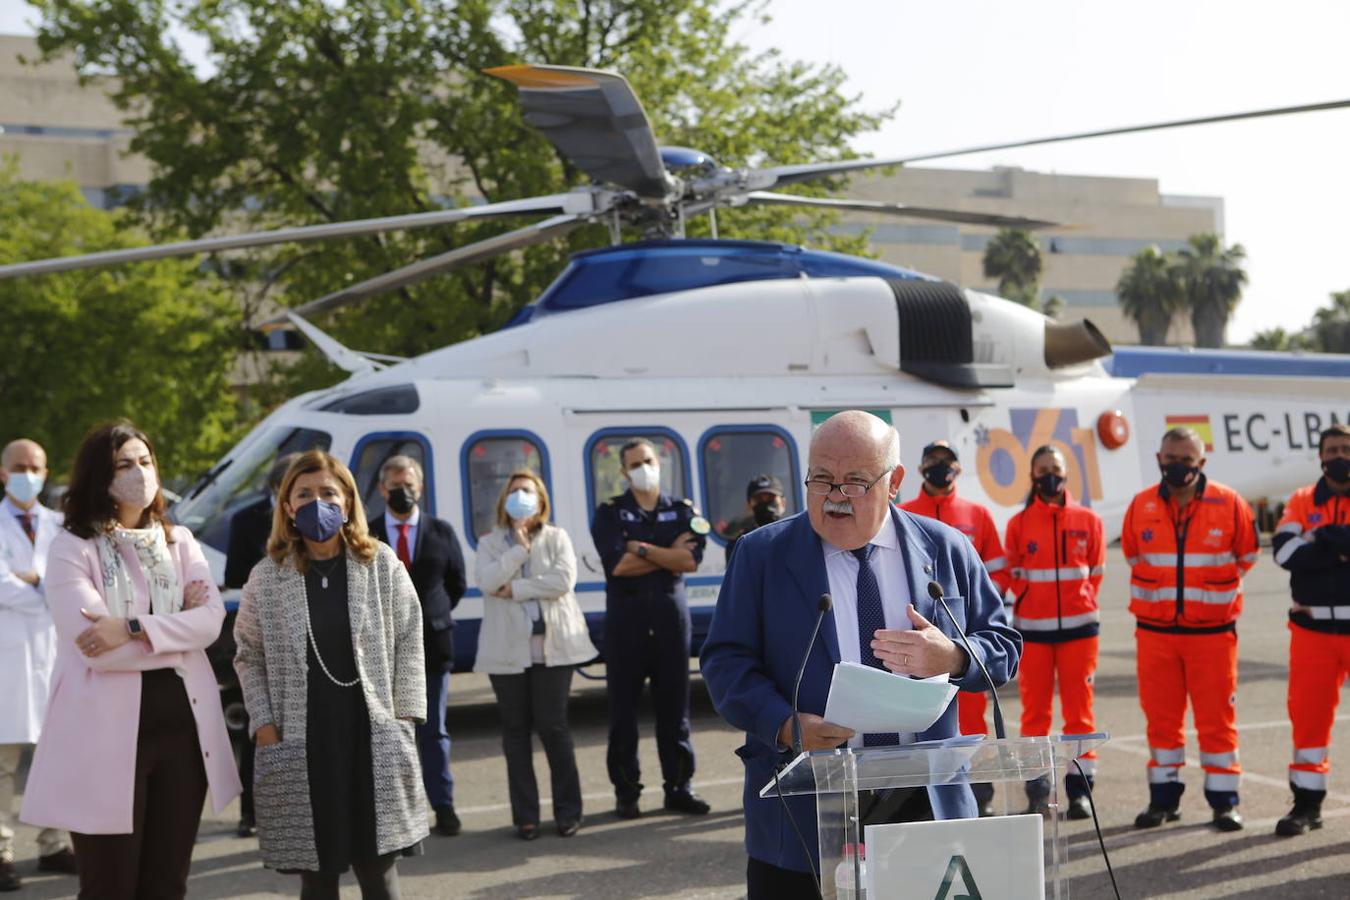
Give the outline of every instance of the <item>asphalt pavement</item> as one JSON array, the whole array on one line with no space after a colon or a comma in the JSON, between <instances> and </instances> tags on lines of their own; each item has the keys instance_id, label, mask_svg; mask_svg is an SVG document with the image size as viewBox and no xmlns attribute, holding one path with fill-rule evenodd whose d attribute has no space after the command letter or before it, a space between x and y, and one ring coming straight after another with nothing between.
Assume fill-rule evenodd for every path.
<instances>
[{"instance_id":1,"label":"asphalt pavement","mask_svg":"<svg viewBox=\"0 0 1350 900\"><path fill-rule=\"evenodd\" d=\"M1276 838L1272 829L1291 804L1286 772L1291 742L1285 704L1287 673L1287 578L1266 552L1246 583L1246 610L1240 623L1238 712L1244 775L1241 806L1248 828L1236 834L1221 834L1209 827L1193 730L1188 736L1182 821L1146 832L1134 829L1133 818L1146 805L1144 722L1135 691L1133 625L1126 609L1126 569L1118 550L1110 556L1102 601L1103 619L1096 705L1099 727L1112 735L1100 753L1096 800L1106 845L1124 898L1350 898L1350 712L1339 714L1332 749L1332 789L1324 806L1325 829L1299 839ZM465 831L455 838L429 837L425 855L399 863L404 898L510 898L743 898L741 764L733 752L743 737L716 717L700 679L694 679L692 711L698 763L695 787L714 807L710 816L692 817L661 812L660 778L649 716L643 723L644 818L630 822L617 819L605 770L606 712L603 681L575 680L571 715L586 804L584 827L574 838L558 838L547 820L541 838L528 844L514 837L506 796L505 769L491 690L484 676L455 675L450 688L456 800ZM235 808L203 820L188 895L202 898L297 896L299 880L262 869L254 840L234 837ZM1113 898L1091 822L1064 822L1069 847L1068 888L1073 898ZM21 829L18 851L26 898L74 898L74 879L36 875L32 829ZM1015 729L1019 705L1015 685L1001 690L1010 729ZM535 758L542 791L547 797L548 768L540 748ZM360 896L348 875L342 897Z\"/></svg>"}]
</instances>

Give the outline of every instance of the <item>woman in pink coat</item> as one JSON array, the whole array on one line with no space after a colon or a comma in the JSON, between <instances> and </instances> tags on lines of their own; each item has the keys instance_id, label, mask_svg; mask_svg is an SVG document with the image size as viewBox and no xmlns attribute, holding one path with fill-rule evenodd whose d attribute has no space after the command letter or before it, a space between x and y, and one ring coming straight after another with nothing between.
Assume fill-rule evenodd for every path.
<instances>
[{"instance_id":1,"label":"woman in pink coat","mask_svg":"<svg viewBox=\"0 0 1350 900\"><path fill-rule=\"evenodd\" d=\"M58 634L57 658L46 722L34 755L22 812L24 822L70 830L78 863L82 898L183 898L195 839L208 787L217 814L240 792L215 680L204 650L218 636L225 613L201 550L186 528L172 526L166 517L154 454L148 438L125 421L102 426L88 434L78 452L64 503L64 530L51 544L45 591Z\"/></svg>"}]
</instances>

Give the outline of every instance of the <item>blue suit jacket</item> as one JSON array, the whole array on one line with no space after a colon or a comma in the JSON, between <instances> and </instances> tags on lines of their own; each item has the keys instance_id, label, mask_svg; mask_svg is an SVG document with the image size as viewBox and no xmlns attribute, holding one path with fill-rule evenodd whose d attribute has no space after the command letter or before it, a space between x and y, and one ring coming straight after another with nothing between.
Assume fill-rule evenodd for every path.
<instances>
[{"instance_id":1,"label":"blue suit jacket","mask_svg":"<svg viewBox=\"0 0 1350 900\"><path fill-rule=\"evenodd\" d=\"M821 541L803 513L743 535L728 566L701 659L702 675L718 712L731 724L748 732L745 745L737 750L745 765L744 807L747 851L754 859L801 872L817 864L816 807L812 797L788 798L788 806L812 853L808 863L777 798L759 799L759 790L772 776L774 768L792 756L777 749L777 732L792 712L791 699L794 680L813 627L821 594L830 591ZM1009 624L999 594L969 540L950 526L891 507L909 583L909 599L919 613L959 643L951 622L927 593L928 582L935 579L996 684L1002 685L1014 676L1021 650L1021 637ZM800 693L800 709L823 716L834 665L841 660L833 616L827 614L806 666ZM937 818L974 817L978 810L966 784L930 788L930 799ZM958 734L956 703L918 740L943 739ZM986 690L979 668L972 663L957 684L964 690Z\"/></svg>"}]
</instances>

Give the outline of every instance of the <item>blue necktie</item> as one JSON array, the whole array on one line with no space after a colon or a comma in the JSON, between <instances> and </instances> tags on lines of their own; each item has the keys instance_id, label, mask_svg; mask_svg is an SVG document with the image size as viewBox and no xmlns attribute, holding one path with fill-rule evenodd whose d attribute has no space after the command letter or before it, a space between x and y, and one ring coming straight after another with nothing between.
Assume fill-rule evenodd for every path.
<instances>
[{"instance_id":1,"label":"blue necktie","mask_svg":"<svg viewBox=\"0 0 1350 900\"><path fill-rule=\"evenodd\" d=\"M883 669L884 665L875 655L871 647L871 643L877 630L884 629L886 625L879 584L869 562L875 546L869 543L863 547L851 551L858 561L858 571L856 589L860 658L861 664ZM899 733L865 733L863 737L863 747L893 746L899 743Z\"/></svg>"}]
</instances>

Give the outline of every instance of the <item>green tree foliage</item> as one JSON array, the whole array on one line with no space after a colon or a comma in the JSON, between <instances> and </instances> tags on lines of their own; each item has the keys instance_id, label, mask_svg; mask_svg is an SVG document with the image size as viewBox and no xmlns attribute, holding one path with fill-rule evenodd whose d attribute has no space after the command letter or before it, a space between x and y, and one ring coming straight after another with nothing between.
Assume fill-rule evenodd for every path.
<instances>
[{"instance_id":1,"label":"green tree foliage","mask_svg":"<svg viewBox=\"0 0 1350 900\"><path fill-rule=\"evenodd\" d=\"M1269 351L1288 351L1303 348L1300 346L1301 334L1291 334L1281 327L1276 327L1254 334L1249 342L1249 346L1253 349Z\"/></svg>"},{"instance_id":2,"label":"green tree foliage","mask_svg":"<svg viewBox=\"0 0 1350 900\"><path fill-rule=\"evenodd\" d=\"M1225 249L1216 233L1191 235L1186 246L1177 253L1177 275L1181 283L1186 306L1190 313L1196 346L1204 348L1218 348L1224 345L1226 325L1241 297L1248 276L1243 268L1246 252L1239 243Z\"/></svg>"},{"instance_id":3,"label":"green tree foliage","mask_svg":"<svg viewBox=\"0 0 1350 900\"><path fill-rule=\"evenodd\" d=\"M876 127L890 112L864 112L843 88L843 71L784 60L777 53L753 54L731 36L762 18L759 4L710 0L584 0L562 3L527 0L240 0L30 0L43 16L38 41L48 59L71 52L81 73L114 75L112 95L136 133L131 148L151 161L155 174L137 209L142 220L156 235L180 228L190 234L359 219L556 192L584 182L584 177L523 121L512 85L480 73L483 68L525 62L606 68L631 80L662 143L694 146L733 166L847 158L852 137ZM570 251L606 244L607 232L597 224L555 241L442 276L333 314L322 326L356 349L413 355L497 328L556 276ZM520 227L524 220L503 220L273 249L231 259L229 273L248 290L246 312L275 301L294 305L423 257ZM864 251L867 238L829 235L830 215L758 207L720 213L720 235L816 243L846 252ZM200 40L211 70L194 70L174 34ZM310 371L308 384L334 376Z\"/></svg>"},{"instance_id":4,"label":"green tree foliage","mask_svg":"<svg viewBox=\"0 0 1350 900\"><path fill-rule=\"evenodd\" d=\"M999 295L1035 309L1039 308L1038 297L1043 266L1043 258L1039 244L1029 231L1023 229L1003 228L987 244L983 259L983 272L985 277L997 279Z\"/></svg>"},{"instance_id":5,"label":"green tree foliage","mask_svg":"<svg viewBox=\"0 0 1350 900\"><path fill-rule=\"evenodd\" d=\"M1136 324L1142 345L1163 345L1174 316L1182 308L1183 292L1175 264L1156 247L1148 247L1133 255L1117 283L1116 290L1118 301L1124 314Z\"/></svg>"},{"instance_id":6,"label":"green tree foliage","mask_svg":"<svg viewBox=\"0 0 1350 900\"><path fill-rule=\"evenodd\" d=\"M1316 311L1312 323L1306 332L1309 344L1318 351L1332 353L1350 353L1350 289L1330 294L1331 304Z\"/></svg>"},{"instance_id":7,"label":"green tree foliage","mask_svg":"<svg viewBox=\"0 0 1350 900\"><path fill-rule=\"evenodd\" d=\"M191 260L155 262L116 270L88 270L47 277L0 281L0 306L7 314L6 347L0 362L0 444L21 435L35 439L46 447L54 480L62 481L84 431L99 422L125 415L155 440L165 480L192 475L213 460L235 436L236 403L227 378L239 348L238 309L214 278L202 275ZM73 182L21 182L13 160L0 163L0 263L137 246L147 242L119 216L90 208Z\"/></svg>"}]
</instances>

